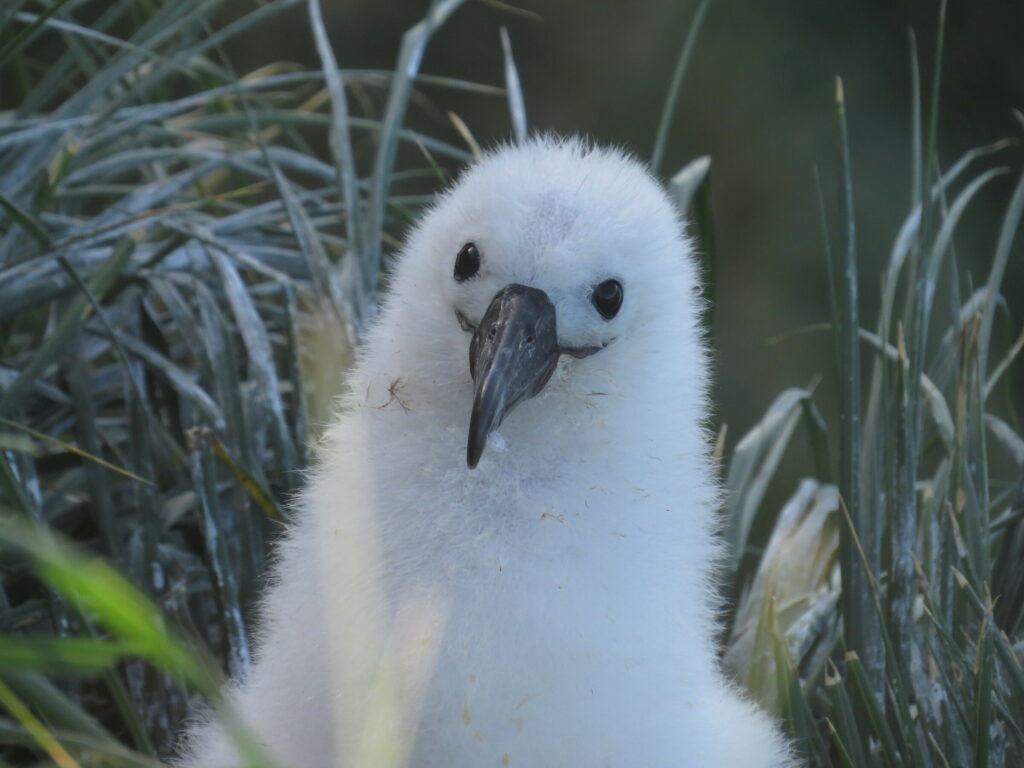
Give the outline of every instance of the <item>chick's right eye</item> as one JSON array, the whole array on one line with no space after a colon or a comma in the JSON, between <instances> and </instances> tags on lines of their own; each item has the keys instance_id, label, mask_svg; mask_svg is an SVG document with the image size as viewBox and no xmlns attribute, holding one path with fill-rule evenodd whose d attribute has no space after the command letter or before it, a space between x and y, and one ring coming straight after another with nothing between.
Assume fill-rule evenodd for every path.
<instances>
[{"instance_id":1,"label":"chick's right eye","mask_svg":"<svg viewBox=\"0 0 1024 768\"><path fill-rule=\"evenodd\" d=\"M454 276L455 280L461 282L475 276L479 272L481 258L478 249L474 243L470 242L465 244L460 250L455 261L454 272Z\"/></svg>"}]
</instances>

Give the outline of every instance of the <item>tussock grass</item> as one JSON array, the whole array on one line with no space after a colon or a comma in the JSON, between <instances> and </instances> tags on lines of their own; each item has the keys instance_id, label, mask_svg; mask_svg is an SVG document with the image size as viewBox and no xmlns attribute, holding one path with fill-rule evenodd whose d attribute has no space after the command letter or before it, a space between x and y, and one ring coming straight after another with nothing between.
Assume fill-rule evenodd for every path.
<instances>
[{"instance_id":1,"label":"tussock grass","mask_svg":"<svg viewBox=\"0 0 1024 768\"><path fill-rule=\"evenodd\" d=\"M417 70L425 45L462 0L433 0L425 18L406 33L393 72L339 70L316 0L272 0L221 29L211 25L217 1L154 4L116 0L99 11L74 0L8 6L0 14L0 73L16 94L0 121L0 450L0 764L158 766L196 697L216 701L222 673L242 673L249 662L247 610L258 590L270 539L288 519L287 503L373 307L387 252L448 170L470 159L472 150L403 127L411 98L422 86L466 90L508 101L513 135L525 135L527 122L510 43L504 34L505 88L421 75ZM832 319L805 332L833 332L843 401L838 423L828 423L815 404L814 385L784 391L724 461L727 488L728 588L734 609L725 663L779 717L813 765L1014 766L1024 761L1024 439L1007 397L1006 372L1023 345L1000 297L1008 261L1019 257L1024 176L1010 193L984 281L973 284L958 266L953 240L962 215L992 178L1022 169L998 167L1006 141L971 151L946 168L937 157L939 76L927 98L913 89L911 205L882 276L860 274L843 90L836 88L838 211L822 202L823 254L831 266ZM306 7L322 69L270 63L251 73L235 73L220 47L231 38L293 6ZM679 206L692 214L713 281L714 249L709 158L697 159L670 179ZM793 440L810 440L815 461L783 510L766 508L764 496ZM655 168L663 155L678 91L709 3L701 2L683 46L654 144ZM858 291L881 283L881 317L860 318ZM254 765L266 763L239 726L234 726ZM754 529L773 531L764 549L751 544ZM921 81L912 45L912 80Z\"/></svg>"},{"instance_id":2,"label":"tussock grass","mask_svg":"<svg viewBox=\"0 0 1024 768\"><path fill-rule=\"evenodd\" d=\"M402 127L411 96L425 85L502 97L502 88L418 74L417 63L431 34L462 1L435 2L425 20L408 32L394 72L338 70L316 1L272 0L222 29L211 28L217 2L141 3L119 0L97 12L95 4L51 2L43 14L16 7L0 15L0 70L17 93L15 106L0 117L0 499L9 552L0 583L5 707L14 714L20 701L78 761L106 764L63 738L77 733L122 753L126 743L143 759L166 753L190 708L189 691L212 694L211 676L188 672L128 632L153 623L148 601L156 602L169 628L208 649L230 675L243 672L249 662L246 614L260 586L269 541L288 516L286 501L308 461L307 446L325 421L374 302L385 242L393 242L437 186L439 169L469 161L468 150ZM296 5L306 5L323 68L312 72L272 62L251 73L235 73L220 49L230 39ZM87 567L58 584L29 567L53 531L125 573L142 592L120 608L133 625L113 624L75 594L100 589ZM28 720L2 720L0 742L32 743L63 765ZM356 89L380 114L349 108L346 92ZM80 671L85 678L52 686L41 673ZM400 144L420 161L395 165ZM318 140L330 148L330 162L311 149Z\"/></svg>"},{"instance_id":3,"label":"tussock grass","mask_svg":"<svg viewBox=\"0 0 1024 768\"><path fill-rule=\"evenodd\" d=\"M841 397L839 424L828 425L814 407L812 391L796 388L780 395L757 426L737 446L728 469L728 515L735 594L741 594L726 661L753 693L782 717L812 765L877 766L1013 766L1024 760L1024 668L1022 664L1024 528L1024 452L1005 375L1021 344L997 344L992 321L1005 305L1000 291L1024 213L1024 175L1019 168L978 166L1007 147L1007 140L969 151L946 170L939 165L936 147L944 4L926 120L918 92L912 93L912 206L896 236L881 283L882 307L872 331L858 315L858 265L849 146L841 80L837 81L836 104L840 185L837 235L831 239L824 203L821 209L834 317L821 329L834 332ZM952 239L963 213L986 183L1006 173L1017 174L983 283L975 288L959 268ZM773 516L760 502L799 421L804 421L819 461L782 511L765 522L774 530L764 552L751 553L747 540L756 518ZM838 460L828 459L828 431L838 432ZM920 83L915 47L911 37L912 82ZM1011 467L1011 475L997 476L995 466Z\"/></svg>"}]
</instances>

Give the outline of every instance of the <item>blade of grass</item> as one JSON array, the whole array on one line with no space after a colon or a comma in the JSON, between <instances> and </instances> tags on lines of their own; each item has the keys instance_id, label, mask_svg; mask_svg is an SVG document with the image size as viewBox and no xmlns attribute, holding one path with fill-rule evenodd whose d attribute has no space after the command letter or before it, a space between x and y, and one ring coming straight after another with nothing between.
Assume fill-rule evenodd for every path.
<instances>
[{"instance_id":1,"label":"blade of grass","mask_svg":"<svg viewBox=\"0 0 1024 768\"><path fill-rule=\"evenodd\" d=\"M909 380L912 375L907 355L902 325L897 324L897 351L898 361L895 384L896 470L893 477L894 499L891 508L890 536L891 544L889 569L892 585L887 592L890 628L897 656L889 662L898 669L909 669L913 645L910 627L913 615L913 552L917 518L916 495L913 483L916 478L916 456L907 456L913 443L904 437L910 428L907 421L911 418L909 405L911 384Z\"/></svg>"},{"instance_id":2,"label":"blade of grass","mask_svg":"<svg viewBox=\"0 0 1024 768\"><path fill-rule=\"evenodd\" d=\"M238 566L233 561L223 538L234 527L224 519L231 511L225 512L220 502L216 468L208 437L197 430L191 438L190 462L196 491L199 498L202 517L202 526L221 607L221 614L228 643L228 674L237 679L248 670L250 663L250 653L241 608L237 578Z\"/></svg>"},{"instance_id":3,"label":"blade of grass","mask_svg":"<svg viewBox=\"0 0 1024 768\"><path fill-rule=\"evenodd\" d=\"M0 195L0 205L16 223L20 225L23 229L45 249L50 249L54 243L43 226L26 211L4 195Z\"/></svg>"},{"instance_id":4,"label":"blade of grass","mask_svg":"<svg viewBox=\"0 0 1024 768\"><path fill-rule=\"evenodd\" d=\"M257 741L252 738L220 695L221 677L214 662L194 648L188 648L167 629L157 609L140 592L102 560L84 556L71 547L58 541L53 535L24 525L10 518L0 518L0 540L29 554L40 577L79 610L94 617L117 636L133 644L135 651L163 669L186 681L197 690L217 702L218 712L241 755L253 766L272 766Z\"/></svg>"},{"instance_id":5,"label":"blade of grass","mask_svg":"<svg viewBox=\"0 0 1024 768\"><path fill-rule=\"evenodd\" d=\"M533 21L543 21L543 17L540 14L500 0L480 0L481 3L491 6L505 13L518 16Z\"/></svg>"},{"instance_id":6,"label":"blade of grass","mask_svg":"<svg viewBox=\"0 0 1024 768\"><path fill-rule=\"evenodd\" d=\"M675 67L662 110L652 151L650 164L652 172L656 175L660 172L672 119L685 74L711 0L700 0L688 27L686 36Z\"/></svg>"},{"instance_id":7,"label":"blade of grass","mask_svg":"<svg viewBox=\"0 0 1024 768\"><path fill-rule=\"evenodd\" d=\"M977 646L975 666L976 684L975 692L973 732L974 744L974 766L989 766L990 734L992 723L992 714L994 690L994 655L992 645L991 634L988 630L991 623L991 614L987 613L981 625Z\"/></svg>"},{"instance_id":8,"label":"blade of grass","mask_svg":"<svg viewBox=\"0 0 1024 768\"><path fill-rule=\"evenodd\" d=\"M83 675L94 675L110 668L123 657L136 655L135 650L129 643L96 640L92 638L0 635L0 670L8 670L67 673Z\"/></svg>"},{"instance_id":9,"label":"blade of grass","mask_svg":"<svg viewBox=\"0 0 1024 768\"><path fill-rule=\"evenodd\" d=\"M711 156L701 156L691 161L673 176L669 182L669 187L678 210L681 215L686 216L689 211L698 190L708 177L711 166Z\"/></svg>"},{"instance_id":10,"label":"blade of grass","mask_svg":"<svg viewBox=\"0 0 1024 768\"><path fill-rule=\"evenodd\" d=\"M879 332L882 338L888 339L891 329L891 319L899 276L904 267L907 257L917 240L921 225L921 207L918 206L905 218L891 249L887 268L883 281L883 296ZM932 187L929 194L937 198L955 182L964 171L975 161L1000 151L1010 146L1012 142L1002 140L989 145L973 148L964 153Z\"/></svg>"},{"instance_id":11,"label":"blade of grass","mask_svg":"<svg viewBox=\"0 0 1024 768\"><path fill-rule=\"evenodd\" d=\"M283 525L286 521L280 510L275 503L269 492L253 477L233 459L224 446L215 436L210 436L213 450L218 459L231 471L236 480L246 491L252 499L267 516Z\"/></svg>"},{"instance_id":12,"label":"blade of grass","mask_svg":"<svg viewBox=\"0 0 1024 768\"><path fill-rule=\"evenodd\" d=\"M288 369L288 378L292 392L292 406L291 411L295 445L300 453L299 460L301 466L309 466L309 449L308 444L311 436L309 430L310 411L301 362L302 349L299 330L299 306L297 293L293 285L282 285L283 305L286 316L286 329ZM267 514L281 516L274 506L274 513L267 509Z\"/></svg>"},{"instance_id":13,"label":"blade of grass","mask_svg":"<svg viewBox=\"0 0 1024 768\"><path fill-rule=\"evenodd\" d=\"M922 190L931 190L931 176L932 168L937 166L938 117L945 31L947 0L941 0L939 6L935 53L932 71L932 88L929 103L929 109L923 153L921 158L922 164L919 168L923 174ZM919 230L918 245L920 254L925 252L926 239L930 234L930 225L934 208L932 198L926 195L922 202L923 206L921 218L922 224ZM916 273L912 273L910 285L916 285ZM917 350L912 350L912 354L916 354ZM933 166L933 158L936 162Z\"/></svg>"},{"instance_id":14,"label":"blade of grass","mask_svg":"<svg viewBox=\"0 0 1024 768\"><path fill-rule=\"evenodd\" d=\"M850 515L857 538L866 543L869 567L872 573L877 573L881 534L862 513L860 498L861 423L858 288L856 237L852 176L842 80L837 77L835 96L841 171L840 195L842 246L841 269L838 274L841 290L837 290L837 311L835 318L839 344L840 426L840 491ZM863 573L857 565L854 548L849 532L841 528L840 555L843 589L841 600L847 644L864 661L874 691L881 691L882 653L878 641L877 622L866 599L867 589Z\"/></svg>"},{"instance_id":15,"label":"blade of grass","mask_svg":"<svg viewBox=\"0 0 1024 768\"><path fill-rule=\"evenodd\" d=\"M36 742L49 756L59 768L80 768L79 763L73 759L60 743L30 711L4 682L0 679L0 701L16 718L33 737Z\"/></svg>"},{"instance_id":16,"label":"blade of grass","mask_svg":"<svg viewBox=\"0 0 1024 768\"><path fill-rule=\"evenodd\" d=\"M513 134L516 143L520 144L524 143L527 137L527 121L524 97L522 91L518 72L514 59L510 39L507 28L502 26L500 30L500 36L503 54L504 64L505 85Z\"/></svg>"},{"instance_id":17,"label":"blade of grass","mask_svg":"<svg viewBox=\"0 0 1024 768\"><path fill-rule=\"evenodd\" d=\"M904 323L907 331L906 345L902 327L897 332L901 360L909 360L909 376L904 375L903 365L897 371L897 408L896 463L892 478L893 514L891 566L893 570L894 587L889 600L890 617L894 620L893 633L898 656L894 660L896 673L904 673L909 668L912 643L908 625L911 610L913 569L911 555L918 512L915 486L920 446L920 388L915 385L925 368L928 325L935 279L947 244L942 244L937 250L931 223L936 209L941 213L942 196L927 194L922 201L921 224L917 231L909 267ZM923 174L922 190L931 191L933 171L938 176L937 127L946 8L946 1L942 0L940 7L927 132L920 169ZM965 206L971 195L961 196Z\"/></svg>"},{"instance_id":18,"label":"blade of grass","mask_svg":"<svg viewBox=\"0 0 1024 768\"><path fill-rule=\"evenodd\" d=\"M1024 210L1024 173L1022 173L1010 200L1001 227L993 260L986 283L989 298L984 307L978 342L979 346L978 363L980 374L986 376L991 335L991 331L995 308L995 298L1002 283L1011 250Z\"/></svg>"},{"instance_id":19,"label":"blade of grass","mask_svg":"<svg viewBox=\"0 0 1024 768\"><path fill-rule=\"evenodd\" d=\"M42 20L43 26L66 33L73 39L79 37L92 41L103 43L116 48L131 51L138 54L144 59L149 59L167 64L182 74L191 76L195 74L191 69L168 60L150 48L139 46L91 28L58 19L48 18ZM35 25L40 19L41 14L25 13L16 13L13 18L19 21Z\"/></svg>"},{"instance_id":20,"label":"blade of grass","mask_svg":"<svg viewBox=\"0 0 1024 768\"><path fill-rule=\"evenodd\" d=\"M1002 359L996 366L986 381L984 389L984 398L987 401L999 380L1007 370L1019 354L1024 345L1024 326L1022 326L1021 332Z\"/></svg>"},{"instance_id":21,"label":"blade of grass","mask_svg":"<svg viewBox=\"0 0 1024 768\"><path fill-rule=\"evenodd\" d=\"M726 538L730 546L731 557L730 570L736 574L747 549L748 537L769 482L775 473L802 412L799 404L812 395L807 389L792 388L781 393L767 410L762 418L735 446L726 481L728 505L726 512L727 527Z\"/></svg>"},{"instance_id":22,"label":"blade of grass","mask_svg":"<svg viewBox=\"0 0 1024 768\"><path fill-rule=\"evenodd\" d=\"M294 470L297 466L297 456L286 422L284 405L281 399L281 391L269 338L266 332L266 328L239 275L227 257L218 252L212 252L212 257L221 279L259 385L258 391L263 403L268 410L272 423L272 433L276 450L280 452L287 470ZM291 480L285 476L282 481L290 485Z\"/></svg>"},{"instance_id":23,"label":"blade of grass","mask_svg":"<svg viewBox=\"0 0 1024 768\"><path fill-rule=\"evenodd\" d=\"M59 729L50 729L50 734L62 744L74 752L87 755L96 762L87 762L87 766L98 765L114 768L168 768L167 764L130 751L113 741L100 741L78 733ZM0 744L29 747L37 743L30 733L23 727L16 726L5 719L0 719ZM7 766L7 763L0 763L0 766Z\"/></svg>"},{"instance_id":24,"label":"blade of grass","mask_svg":"<svg viewBox=\"0 0 1024 768\"><path fill-rule=\"evenodd\" d=\"M851 651L846 654L845 663L850 687L855 697L852 701L859 703L856 710L869 724L873 735L880 743L888 765L897 768L906 764L897 746L894 736L876 699L864 667L856 653Z\"/></svg>"},{"instance_id":25,"label":"blade of grass","mask_svg":"<svg viewBox=\"0 0 1024 768\"><path fill-rule=\"evenodd\" d=\"M449 120L466 144L474 162L478 162L482 159L483 155L481 148L466 123L455 112L448 112L448 116Z\"/></svg>"},{"instance_id":26,"label":"blade of grass","mask_svg":"<svg viewBox=\"0 0 1024 768\"><path fill-rule=\"evenodd\" d=\"M996 167L981 174L970 182L956 198L943 220L930 252L924 277L924 289L918 299L921 303L919 327L918 332L921 338L918 345L923 352L926 341L931 310L936 285L945 255L951 247L953 236L966 207L986 183L1006 173L1006 169Z\"/></svg>"},{"instance_id":27,"label":"blade of grass","mask_svg":"<svg viewBox=\"0 0 1024 768\"><path fill-rule=\"evenodd\" d=\"M89 713L71 701L66 694L42 676L34 672L13 670L6 670L2 676L3 680L20 699L29 703L35 711L53 727L82 735L103 743L112 743L116 741L115 737L109 732Z\"/></svg>"},{"instance_id":28,"label":"blade of grass","mask_svg":"<svg viewBox=\"0 0 1024 768\"><path fill-rule=\"evenodd\" d=\"M152 481L137 475L125 469L89 453L74 445L33 429L25 425L0 417L0 424L23 432L37 439L58 447L67 452L79 456L124 476L142 483L153 485Z\"/></svg>"},{"instance_id":29,"label":"blade of grass","mask_svg":"<svg viewBox=\"0 0 1024 768\"><path fill-rule=\"evenodd\" d=\"M99 456L103 449L96 422L97 414L96 393L90 385L88 366L85 359L83 334L77 334L73 339L65 363L64 375L68 383L75 413L75 431L78 441L89 454ZM120 544L120 532L114 503L111 493L111 478L95 464L89 462L85 468L89 492L91 497L94 517L103 545L103 551L112 557L118 552Z\"/></svg>"},{"instance_id":30,"label":"blade of grass","mask_svg":"<svg viewBox=\"0 0 1024 768\"><path fill-rule=\"evenodd\" d=\"M865 756L862 745L866 742L861 733L843 680L837 668L830 662L830 670L826 672L824 691L831 703L830 722L834 743L844 764L855 768L870 765Z\"/></svg>"},{"instance_id":31,"label":"blade of grass","mask_svg":"<svg viewBox=\"0 0 1024 768\"><path fill-rule=\"evenodd\" d=\"M17 33L5 44L0 49L0 67L5 66L10 59L30 42L42 29L47 19L55 15L69 0L54 0L42 13L38 14L37 18Z\"/></svg>"},{"instance_id":32,"label":"blade of grass","mask_svg":"<svg viewBox=\"0 0 1024 768\"><path fill-rule=\"evenodd\" d=\"M915 31L911 27L908 31L908 40L910 75L911 109L911 173L910 196L911 210L916 209L922 202L923 189L922 152L921 97L920 72Z\"/></svg>"},{"instance_id":33,"label":"blade of grass","mask_svg":"<svg viewBox=\"0 0 1024 768\"><path fill-rule=\"evenodd\" d=\"M330 146L337 171L341 198L344 209L348 239L353 245L357 262L362 267L360 256L364 251L362 212L361 200L357 191L356 170L349 127L350 119L344 87L322 18L319 0L309 0L308 5L310 21L328 89L330 93L332 116L329 133ZM368 277L362 274L360 284L368 284Z\"/></svg>"},{"instance_id":34,"label":"blade of grass","mask_svg":"<svg viewBox=\"0 0 1024 768\"><path fill-rule=\"evenodd\" d=\"M186 397L215 428L224 428L224 418L217 404L206 391L196 384L187 372L160 353L131 334L115 330L115 340L135 358L145 363L148 368L161 376L178 392Z\"/></svg>"},{"instance_id":35,"label":"blade of grass","mask_svg":"<svg viewBox=\"0 0 1024 768\"><path fill-rule=\"evenodd\" d=\"M29 363L21 370L17 378L0 398L0 416L10 417L19 409L31 393L36 381L48 366L62 353L69 337L76 332L89 306L89 299L84 295L79 295L72 302L55 327L49 334ZM126 267L134 249L134 242L128 238L122 238L114 249L111 255L90 286L91 293L100 300L104 299Z\"/></svg>"},{"instance_id":36,"label":"blade of grass","mask_svg":"<svg viewBox=\"0 0 1024 768\"><path fill-rule=\"evenodd\" d=\"M392 82L385 114L382 122L377 152L373 166L365 260L362 272L368 278L363 290L367 301L374 303L378 276L383 253L384 215L399 135L400 127L403 122L414 78L418 71L426 47L432 35L465 0L433 0L424 19L404 33L399 57L395 67L396 75Z\"/></svg>"}]
</instances>

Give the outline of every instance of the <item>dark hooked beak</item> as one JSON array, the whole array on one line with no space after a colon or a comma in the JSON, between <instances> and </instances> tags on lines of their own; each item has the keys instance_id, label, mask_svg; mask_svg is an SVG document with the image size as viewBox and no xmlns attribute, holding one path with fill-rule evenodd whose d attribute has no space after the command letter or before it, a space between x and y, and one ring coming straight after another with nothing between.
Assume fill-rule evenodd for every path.
<instances>
[{"instance_id":1,"label":"dark hooked beak","mask_svg":"<svg viewBox=\"0 0 1024 768\"><path fill-rule=\"evenodd\" d=\"M521 402L540 393L554 372L560 352L557 336L555 308L544 291L518 284L509 284L495 295L474 333L470 347L470 370L476 387L467 445L467 463L470 469L476 468L490 433L499 427L505 415Z\"/></svg>"}]
</instances>

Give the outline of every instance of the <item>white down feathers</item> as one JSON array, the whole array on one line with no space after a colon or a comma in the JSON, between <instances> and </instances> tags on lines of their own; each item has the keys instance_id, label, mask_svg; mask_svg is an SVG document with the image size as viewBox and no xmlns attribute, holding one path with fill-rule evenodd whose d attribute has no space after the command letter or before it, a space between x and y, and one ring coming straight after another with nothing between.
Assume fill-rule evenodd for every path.
<instances>
[{"instance_id":1,"label":"white down feathers","mask_svg":"<svg viewBox=\"0 0 1024 768\"><path fill-rule=\"evenodd\" d=\"M644 167L617 151L594 148L582 141L545 138L494 152L470 169L418 224L394 268L389 294L352 374L342 414L331 428L279 555L263 606L254 666L231 696L244 720L274 758L293 768L599 768L774 768L790 765L787 747L764 715L740 697L719 671L713 642L716 484L706 432L708 357L697 322L701 307L697 266L674 208ZM559 344L606 347L582 360L564 356L544 391L511 411L474 471L466 467L466 440L473 395L467 334L455 313L477 323L497 291L512 282L544 290L556 308ZM221 768L240 764L218 725L194 727L183 765ZM621 311L611 320L602 319L590 301L591 287L612 277L625 289ZM459 283L452 277L456 253L471 241L482 255L479 275Z\"/></svg>"}]
</instances>

